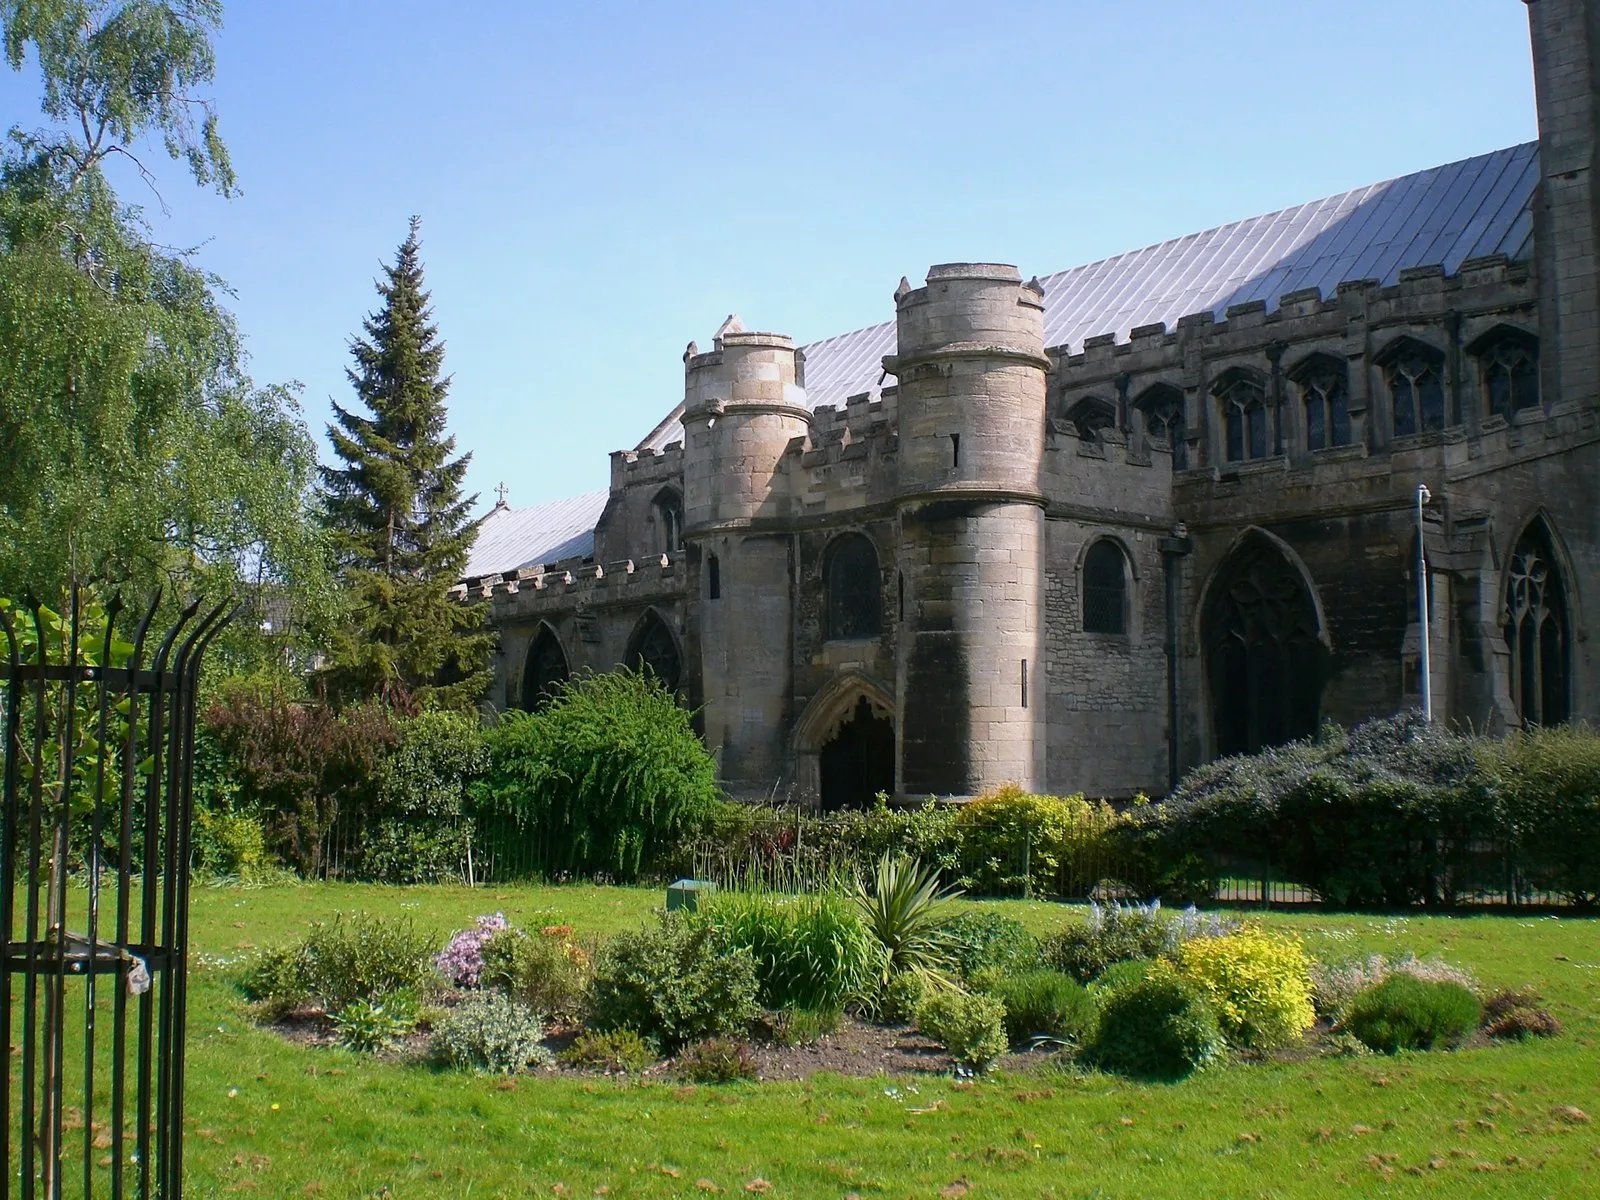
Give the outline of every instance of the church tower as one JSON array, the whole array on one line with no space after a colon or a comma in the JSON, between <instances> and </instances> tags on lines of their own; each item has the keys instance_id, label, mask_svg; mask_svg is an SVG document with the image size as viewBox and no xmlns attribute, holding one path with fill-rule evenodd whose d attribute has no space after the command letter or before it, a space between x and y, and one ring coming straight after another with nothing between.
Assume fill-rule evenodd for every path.
<instances>
[{"instance_id":1,"label":"church tower","mask_svg":"<svg viewBox=\"0 0 1600 1200\"><path fill-rule=\"evenodd\" d=\"M779 467L789 443L808 434L811 422L803 388L803 359L787 335L745 331L735 316L718 331L712 352L685 354L684 449L685 533L692 564L698 563L698 584L690 587L691 628L698 628L706 744L720 757L720 777L733 795L766 795L787 766L786 731L791 727L793 567L790 536L772 522L786 513L787 498Z\"/></svg>"},{"instance_id":2,"label":"church tower","mask_svg":"<svg viewBox=\"0 0 1600 1200\"><path fill-rule=\"evenodd\" d=\"M1035 791L1045 784L1045 731L1043 568L1045 498L1039 488L1045 440L1047 359L1043 349L1043 291L1008 265L957 263L931 267L924 288L897 290L897 353L885 359L885 368L899 378L898 506L903 620L898 646L897 683L901 714L897 777L901 794L972 794L1009 781Z\"/></svg>"},{"instance_id":3,"label":"church tower","mask_svg":"<svg viewBox=\"0 0 1600 1200\"><path fill-rule=\"evenodd\" d=\"M1600 157L1600 4L1592 0L1528 0L1538 117L1541 184L1535 216L1539 256L1541 327L1544 344L1555 352L1544 356L1544 392L1558 401L1600 401L1600 181L1595 177Z\"/></svg>"}]
</instances>

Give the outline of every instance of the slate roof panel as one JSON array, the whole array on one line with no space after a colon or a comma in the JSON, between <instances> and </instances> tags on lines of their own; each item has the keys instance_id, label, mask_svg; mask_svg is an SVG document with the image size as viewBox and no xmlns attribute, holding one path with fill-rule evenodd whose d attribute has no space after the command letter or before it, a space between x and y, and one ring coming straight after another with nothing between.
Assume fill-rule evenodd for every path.
<instances>
[{"instance_id":1,"label":"slate roof panel","mask_svg":"<svg viewBox=\"0 0 1600 1200\"><path fill-rule=\"evenodd\" d=\"M495 507L479 524L478 535L462 577L472 578L593 555L595 528L609 498L609 490L601 490L521 509Z\"/></svg>"}]
</instances>

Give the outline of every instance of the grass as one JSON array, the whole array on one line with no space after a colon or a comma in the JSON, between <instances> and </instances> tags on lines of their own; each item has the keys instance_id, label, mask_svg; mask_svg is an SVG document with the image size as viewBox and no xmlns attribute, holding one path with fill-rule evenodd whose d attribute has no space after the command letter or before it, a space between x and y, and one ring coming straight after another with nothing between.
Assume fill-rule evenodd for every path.
<instances>
[{"instance_id":1,"label":"grass","mask_svg":"<svg viewBox=\"0 0 1600 1200\"><path fill-rule=\"evenodd\" d=\"M253 890L196 888L193 909L187 1160L190 1195L369 1197L686 1196L756 1193L795 1197L1096 1196L1318 1197L1344 1191L1398 1196L1575 1196L1600 1192L1600 923L1576 917L1269 915L1267 924L1299 933L1312 955L1437 953L1473 968L1487 984L1534 985L1568 1029L1561 1039L1447 1053L1227 1067L1175 1085L1138 1085L1096 1075L1038 1074L980 1080L819 1077L805 1083L684 1087L668 1083L526 1077L511 1081L378 1064L342 1051L296 1047L248 1023L227 965L252 948L289 940L309 921L352 909L408 914L442 936L487 911L527 926L569 922L583 935L632 927L663 900L660 890L582 887L406 888L321 885ZM1042 933L1079 914L1049 903L998 900L991 905ZM1551 1113L1564 1104L1580 1108L1596 1122L1570 1125Z\"/></svg>"}]
</instances>

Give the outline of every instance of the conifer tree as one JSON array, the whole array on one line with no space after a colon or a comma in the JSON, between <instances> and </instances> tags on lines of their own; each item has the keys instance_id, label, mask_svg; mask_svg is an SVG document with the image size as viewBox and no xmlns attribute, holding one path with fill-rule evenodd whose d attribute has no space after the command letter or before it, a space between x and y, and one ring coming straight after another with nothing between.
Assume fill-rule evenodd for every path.
<instances>
[{"instance_id":1,"label":"conifer tree","mask_svg":"<svg viewBox=\"0 0 1600 1200\"><path fill-rule=\"evenodd\" d=\"M348 377L367 415L334 402L329 438L342 466L322 467L324 513L348 594L349 618L333 640L327 679L338 698L377 698L394 705L468 709L480 698L489 680L487 661L495 636L485 630L485 604L464 604L447 593L462 575L477 528L468 515L477 498L460 494L470 454L454 457L455 438L446 434L448 377L442 374L444 347L434 324L419 254L419 218L412 217L409 234L377 285L382 307L364 321L364 337L352 338Z\"/></svg>"}]
</instances>

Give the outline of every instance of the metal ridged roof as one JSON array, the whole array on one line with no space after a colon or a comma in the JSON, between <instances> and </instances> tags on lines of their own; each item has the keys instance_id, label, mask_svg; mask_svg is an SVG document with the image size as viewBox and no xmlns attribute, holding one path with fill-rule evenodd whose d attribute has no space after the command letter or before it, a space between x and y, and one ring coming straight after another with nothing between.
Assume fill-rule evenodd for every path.
<instances>
[{"instance_id":1,"label":"metal ridged roof","mask_svg":"<svg viewBox=\"0 0 1600 1200\"><path fill-rule=\"evenodd\" d=\"M523 509L496 507L478 525L478 535L463 574L465 579L593 555L595 526L609 498L609 490L602 490Z\"/></svg>"},{"instance_id":2,"label":"metal ridged roof","mask_svg":"<svg viewBox=\"0 0 1600 1200\"><path fill-rule=\"evenodd\" d=\"M1367 278L1392 285L1403 268L1440 264L1451 274L1467 259L1498 253L1516 261L1530 255L1532 239L1531 201L1537 180L1537 143L1527 143L1176 239L1044 277L1045 344L1080 351L1085 338L1109 333L1124 341L1133 328L1160 322L1172 327L1181 316L1210 310L1221 320L1229 306L1261 299L1272 309L1283 294L1315 287L1329 297L1340 282ZM805 345L807 398L810 406L841 405L850 395L880 393L883 356L895 352L895 324L888 322ZM683 436L675 409L638 448L659 449Z\"/></svg>"}]
</instances>

